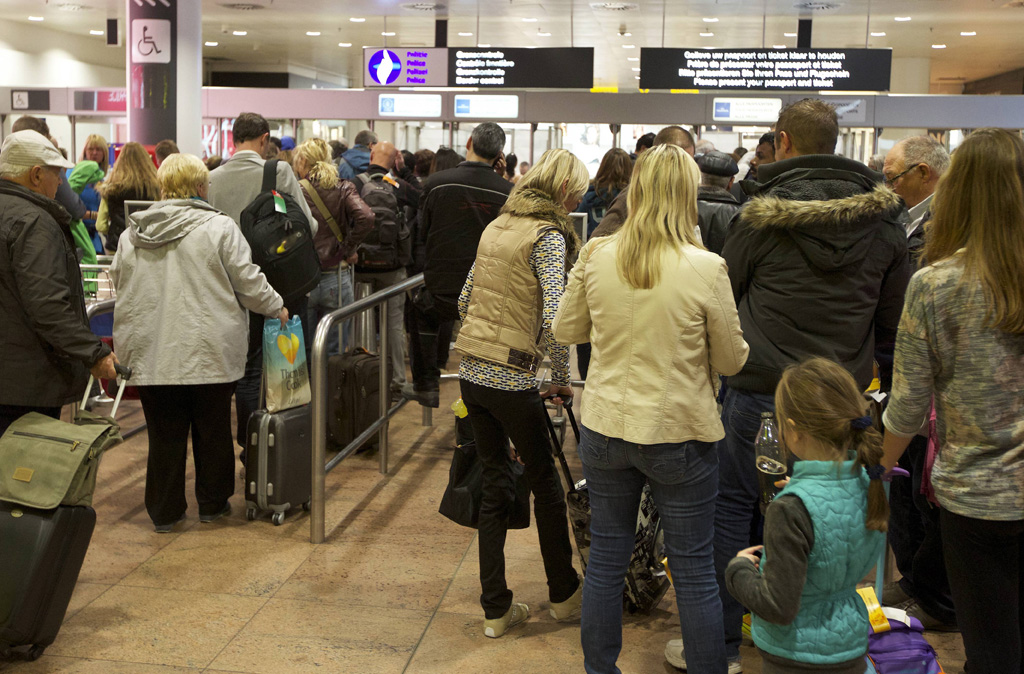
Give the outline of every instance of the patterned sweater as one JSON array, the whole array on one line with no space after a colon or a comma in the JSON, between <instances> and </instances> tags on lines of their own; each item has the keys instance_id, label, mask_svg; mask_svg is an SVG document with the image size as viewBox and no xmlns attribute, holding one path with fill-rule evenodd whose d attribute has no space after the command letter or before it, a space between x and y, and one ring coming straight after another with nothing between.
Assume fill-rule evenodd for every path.
<instances>
[{"instance_id":1,"label":"patterned sweater","mask_svg":"<svg viewBox=\"0 0 1024 674\"><path fill-rule=\"evenodd\" d=\"M552 365L552 382L560 386L569 386L569 348L557 343L551 333L551 325L565 287L565 269L566 245L562 233L552 230L545 233L535 244L529 260L532 269L541 286L543 295L543 340ZM469 356L463 356L460 366L460 377L475 384L506 391L520 391L536 388L536 377L529 372ZM469 273L459 298L459 310L461 318L465 320L469 307L474 281L475 263Z\"/></svg>"},{"instance_id":2,"label":"patterned sweater","mask_svg":"<svg viewBox=\"0 0 1024 674\"><path fill-rule=\"evenodd\" d=\"M980 281L964 277L964 264L961 253L918 271L913 277L908 288L895 349L895 374L891 401L884 416L885 428L896 435L907 437L917 433L929 412L931 399L935 399L939 451L931 477L937 499L944 508L963 516L979 519L1008 521L1024 519L1024 335L1009 334L985 325L988 306Z\"/></svg>"}]
</instances>

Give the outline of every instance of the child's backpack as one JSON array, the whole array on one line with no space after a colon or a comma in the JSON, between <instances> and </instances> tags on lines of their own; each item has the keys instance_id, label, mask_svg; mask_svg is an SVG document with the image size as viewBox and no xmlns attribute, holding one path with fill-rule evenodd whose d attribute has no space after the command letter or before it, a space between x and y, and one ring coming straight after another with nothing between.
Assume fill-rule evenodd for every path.
<instances>
[{"instance_id":1,"label":"child's backpack","mask_svg":"<svg viewBox=\"0 0 1024 674\"><path fill-rule=\"evenodd\" d=\"M910 625L895 619L889 619L890 631L871 634L869 638L868 655L869 663L874 666L874 671L869 667L867 671L879 674L945 674L932 647L923 637L923 628L917 619L908 617Z\"/></svg>"}]
</instances>

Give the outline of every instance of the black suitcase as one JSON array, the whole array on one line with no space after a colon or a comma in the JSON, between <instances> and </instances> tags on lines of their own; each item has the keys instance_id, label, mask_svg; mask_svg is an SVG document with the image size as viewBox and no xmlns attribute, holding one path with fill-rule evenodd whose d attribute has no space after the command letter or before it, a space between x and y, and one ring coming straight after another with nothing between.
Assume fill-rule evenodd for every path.
<instances>
[{"instance_id":1,"label":"black suitcase","mask_svg":"<svg viewBox=\"0 0 1024 674\"><path fill-rule=\"evenodd\" d=\"M330 357L328 364L328 393L329 397L328 434L329 445L336 450L343 449L379 418L381 414L379 399L380 357L358 347L347 353ZM377 442L375 436L358 449L369 448Z\"/></svg>"},{"instance_id":2,"label":"black suitcase","mask_svg":"<svg viewBox=\"0 0 1024 674\"><path fill-rule=\"evenodd\" d=\"M623 601L625 610L630 613L648 613L659 603L670 584L660 559L660 520L649 485L645 484L638 512L634 547L626 577ZM561 465L569 491L566 497L568 512L584 573L588 564L591 541L591 512L586 480L574 481L562 449L562 444L549 415L545 414L555 453ZM578 444L581 437L570 400L563 406Z\"/></svg>"},{"instance_id":3,"label":"black suitcase","mask_svg":"<svg viewBox=\"0 0 1024 674\"><path fill-rule=\"evenodd\" d=\"M276 525L282 524L288 510L299 506L308 511L311 497L311 476L312 438L311 405L304 405L271 414L264 410L254 412L247 423L247 442L244 486L248 520L254 520L260 512L273 511L272 521Z\"/></svg>"},{"instance_id":4,"label":"black suitcase","mask_svg":"<svg viewBox=\"0 0 1024 674\"><path fill-rule=\"evenodd\" d=\"M7 658L18 652L31 661L37 659L56 638L62 623L81 569L96 522L96 512L89 506L60 506L52 510L41 510L0 502L0 621L0 657Z\"/></svg>"}]
</instances>

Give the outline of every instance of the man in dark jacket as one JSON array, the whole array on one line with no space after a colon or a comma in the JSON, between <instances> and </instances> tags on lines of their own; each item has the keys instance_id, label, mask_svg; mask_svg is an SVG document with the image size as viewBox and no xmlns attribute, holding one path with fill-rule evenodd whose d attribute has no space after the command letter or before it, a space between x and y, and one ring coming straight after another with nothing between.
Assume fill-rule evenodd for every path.
<instances>
[{"instance_id":1,"label":"man in dark jacket","mask_svg":"<svg viewBox=\"0 0 1024 674\"><path fill-rule=\"evenodd\" d=\"M73 167L44 136L28 129L7 136L0 151L0 315L5 316L0 338L0 353L4 354L5 372L0 387L0 435L20 416L33 410L59 419L61 405L82 398L89 370L98 377L114 379L115 355L89 330L81 275L69 226L69 215L54 199L64 169Z\"/></svg>"},{"instance_id":2,"label":"man in dark jacket","mask_svg":"<svg viewBox=\"0 0 1024 674\"><path fill-rule=\"evenodd\" d=\"M861 163L833 155L839 131L835 108L820 100L804 99L783 108L775 130L776 162L757 169L761 187L730 228L722 254L727 263L744 336L751 350L742 372L729 378L722 413L726 436L719 444L719 494L716 507L715 560L723 607L727 657L738 662L743 608L727 591L724 576L726 566L738 551L751 545L761 517L754 445L763 412L774 412L774 392L784 368L813 356L827 357L846 367L864 390L871 384L875 347L892 352L910 272L904 231L896 220L903 206L897 195L878 183L879 176Z\"/></svg>"},{"instance_id":3,"label":"man in dark jacket","mask_svg":"<svg viewBox=\"0 0 1024 674\"><path fill-rule=\"evenodd\" d=\"M736 198L729 192L738 169L736 162L731 156L719 151L711 151L695 158L697 165L701 172L701 184L697 193L698 223L704 245L710 251L721 255L729 225L733 218L740 209L740 205Z\"/></svg>"},{"instance_id":4,"label":"man in dark jacket","mask_svg":"<svg viewBox=\"0 0 1024 674\"><path fill-rule=\"evenodd\" d=\"M370 156L373 147L377 144L378 138L374 132L367 129L359 132L355 137L353 147L345 151L339 159L337 163L340 178L346 180L353 180L358 175L368 170L371 161Z\"/></svg>"},{"instance_id":5,"label":"man in dark jacket","mask_svg":"<svg viewBox=\"0 0 1024 674\"><path fill-rule=\"evenodd\" d=\"M459 318L457 300L475 258L480 237L484 229L499 213L513 185L493 171L493 164L503 150L506 135L499 125L486 121L475 128L466 146L467 159L456 167L433 174L425 181L420 201L420 236L425 245L424 273L425 285L414 299L414 310L410 314L411 365L414 382L403 387L403 396L429 407L439 407L438 335L442 324Z\"/></svg>"},{"instance_id":6,"label":"man in dark jacket","mask_svg":"<svg viewBox=\"0 0 1024 674\"><path fill-rule=\"evenodd\" d=\"M951 156L943 145L930 136L917 136L900 140L889 152L884 159L883 172L886 184L903 199L909 211L909 217L905 224L912 264L916 267L924 248L924 226L931 218L931 203L939 180L949 166Z\"/></svg>"}]
</instances>

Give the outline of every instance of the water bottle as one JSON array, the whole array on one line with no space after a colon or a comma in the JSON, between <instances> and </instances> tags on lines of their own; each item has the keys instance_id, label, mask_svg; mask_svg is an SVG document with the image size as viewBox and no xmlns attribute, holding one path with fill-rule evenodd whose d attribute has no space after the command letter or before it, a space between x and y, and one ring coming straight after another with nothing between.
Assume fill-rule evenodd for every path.
<instances>
[{"instance_id":1,"label":"water bottle","mask_svg":"<svg viewBox=\"0 0 1024 674\"><path fill-rule=\"evenodd\" d=\"M755 451L761 503L765 506L771 503L780 490L774 483L785 478L787 467L785 454L778 440L778 433L772 412L762 412L761 417L762 423L755 442Z\"/></svg>"}]
</instances>

